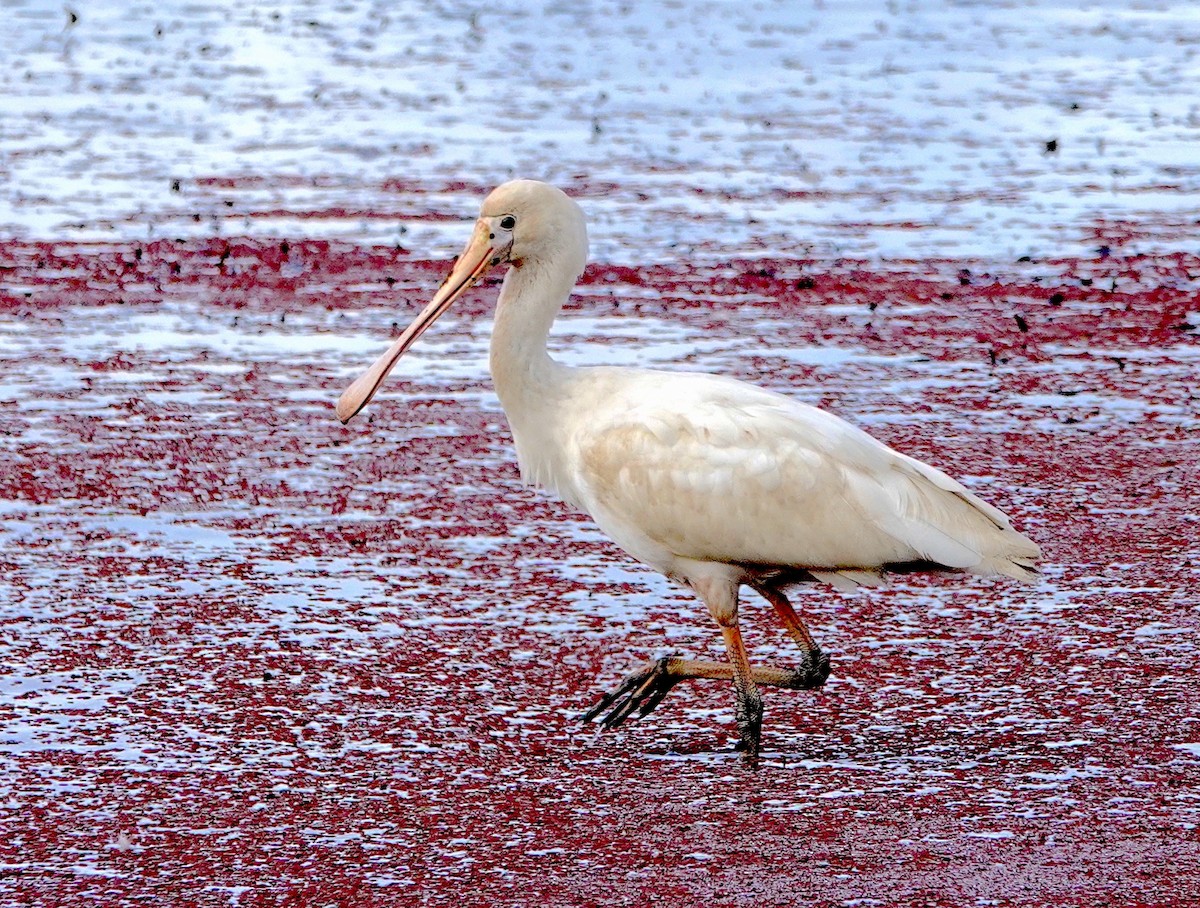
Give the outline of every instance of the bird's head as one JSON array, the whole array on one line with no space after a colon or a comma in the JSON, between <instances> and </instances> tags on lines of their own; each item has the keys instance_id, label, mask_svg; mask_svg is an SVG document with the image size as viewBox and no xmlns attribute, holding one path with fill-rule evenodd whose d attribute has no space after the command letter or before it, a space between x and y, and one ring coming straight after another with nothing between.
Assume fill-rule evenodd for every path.
<instances>
[{"instance_id":1,"label":"bird's head","mask_svg":"<svg viewBox=\"0 0 1200 908\"><path fill-rule=\"evenodd\" d=\"M341 395L336 412L342 423L347 422L367 405L401 356L463 293L493 267L506 262L517 268L538 269L553 262L555 268L570 269L573 277L581 273L586 260L587 242L585 221L579 206L562 191L545 183L529 180L513 180L494 189L484 201L470 239L434 298L384 354Z\"/></svg>"},{"instance_id":2,"label":"bird's head","mask_svg":"<svg viewBox=\"0 0 1200 908\"><path fill-rule=\"evenodd\" d=\"M530 180L515 180L503 184L492 191L485 200L471 240L459 261L477 256L484 246L495 251L493 256L519 267L553 261L565 270L572 266L578 265L577 274L582 271L587 245L585 220L579 206L562 191L548 184Z\"/></svg>"}]
</instances>

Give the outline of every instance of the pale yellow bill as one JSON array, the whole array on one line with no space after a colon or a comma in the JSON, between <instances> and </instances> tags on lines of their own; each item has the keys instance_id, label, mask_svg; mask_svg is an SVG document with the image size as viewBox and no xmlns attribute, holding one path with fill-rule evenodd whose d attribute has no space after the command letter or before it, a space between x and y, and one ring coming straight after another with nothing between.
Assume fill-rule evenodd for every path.
<instances>
[{"instance_id":1,"label":"pale yellow bill","mask_svg":"<svg viewBox=\"0 0 1200 908\"><path fill-rule=\"evenodd\" d=\"M458 259L452 271L432 300L383 354L343 392L337 404L336 415L345 424L356 415L369 403L399 359L420 336L474 283L499 260L491 243L487 225L479 223L462 255Z\"/></svg>"}]
</instances>

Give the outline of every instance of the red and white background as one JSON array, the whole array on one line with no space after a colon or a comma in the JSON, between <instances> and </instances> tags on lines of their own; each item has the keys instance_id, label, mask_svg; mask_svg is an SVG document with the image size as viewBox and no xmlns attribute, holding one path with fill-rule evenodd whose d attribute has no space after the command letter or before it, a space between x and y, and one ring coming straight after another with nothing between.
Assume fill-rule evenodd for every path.
<instances>
[{"instance_id":1,"label":"red and white background","mask_svg":"<svg viewBox=\"0 0 1200 908\"><path fill-rule=\"evenodd\" d=\"M5 3L0 139L0 899L5 905L1010 905L1188 905L1200 902L1200 346L1200 99L1200 7L1170 2L555 3L74 3ZM751 772L734 756L731 692L719 683L682 686L647 720L599 738L575 717L628 670L659 652L720 656L719 634L694 598L632 563L579 514L518 482L507 428L485 372L492 284L476 290L407 356L364 420L342 428L332 401L434 291L487 189L515 175L550 180L578 197L591 222L593 261L553 335L561 359L727 372L823 406L966 481L1044 546L1039 584L909 578L855 596L817 588L796 598L835 667L820 693L768 692L763 763ZM763 605L749 600L745 622L754 658L787 661L791 651Z\"/></svg>"}]
</instances>

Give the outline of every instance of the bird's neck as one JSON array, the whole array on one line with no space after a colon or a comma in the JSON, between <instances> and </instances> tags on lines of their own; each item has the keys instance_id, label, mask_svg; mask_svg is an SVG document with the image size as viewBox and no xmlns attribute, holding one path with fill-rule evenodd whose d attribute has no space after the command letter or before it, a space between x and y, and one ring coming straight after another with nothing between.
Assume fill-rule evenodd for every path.
<instances>
[{"instance_id":1,"label":"bird's neck","mask_svg":"<svg viewBox=\"0 0 1200 908\"><path fill-rule=\"evenodd\" d=\"M532 416L553 399L568 370L549 356L546 345L549 332L555 318L574 285L577 276L568 269L557 269L545 264L528 262L511 268L505 278L497 304L490 348L490 368L496 392L511 422L521 421L523 417Z\"/></svg>"}]
</instances>

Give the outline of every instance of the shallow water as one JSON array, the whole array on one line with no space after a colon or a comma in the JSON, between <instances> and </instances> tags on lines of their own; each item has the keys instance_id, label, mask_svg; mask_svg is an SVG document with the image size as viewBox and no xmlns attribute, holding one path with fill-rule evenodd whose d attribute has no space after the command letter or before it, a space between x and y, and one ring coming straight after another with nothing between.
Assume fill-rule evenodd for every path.
<instances>
[{"instance_id":1,"label":"shallow water","mask_svg":"<svg viewBox=\"0 0 1200 908\"><path fill-rule=\"evenodd\" d=\"M462 242L454 222L473 213L479 191L515 175L550 179L584 196L600 260L638 263L753 253L867 257L1082 255L1106 242L1096 225L1135 234L1138 252L1170 250L1193 232L1193 196L1200 187L1200 104L1180 87L1200 81L1200 13L1190 4L1018 0L1002 4L905 2L550 4L381 3L375 0L203 6L176 0L147 5L79 4L71 8L17 0L8 5L10 67L2 82L6 119L0 186L0 227L32 236L143 239L211 234L339 237L356 242L399 242L419 255L452 256Z\"/></svg>"},{"instance_id":2,"label":"shallow water","mask_svg":"<svg viewBox=\"0 0 1200 908\"><path fill-rule=\"evenodd\" d=\"M1196 101L1200 12L1183 3L941 3L432 5L368 3L58 5L12 0L0 91L0 689L0 902L27 905L499 905L784 904L1179 904L1200 900L1198 635L1197 404ZM413 348L364 419L340 427L332 401L430 296L488 187L511 176L548 177L578 195L590 218L594 261L555 330L557 355L574 364L619 363L731 373L826 407L961 478L1044 545L1046 570L1038 585L910 578L853 597L819 588L796 598L835 666L821 693L768 692L764 759L753 773L733 753L732 693L722 684L682 686L647 720L599 737L575 717L642 660L668 651L720 657L720 636L693 597L629 561L585 517L518 483L507 427L485 372L492 283L475 292ZM765 607L747 595L745 625L754 659L787 662L794 655Z\"/></svg>"},{"instance_id":3,"label":"shallow water","mask_svg":"<svg viewBox=\"0 0 1200 908\"><path fill-rule=\"evenodd\" d=\"M691 596L631 563L585 518L518 483L506 426L484 372L489 288L476 293L420 347L360 422L342 428L331 413L339 389L384 346L397 312L388 293L329 303L309 287L362 284L381 269L423 296L436 286L438 266L372 248L298 244L313 267L280 290L278 244L245 239L238 269L214 267L223 249L204 241L121 247L3 245L0 256L36 290L7 302L0 438L3 659L12 669L0 692L8 889L31 903L133 904L141 893L225 905L285 891L333 905L352 897L439 905L466 891L491 904L519 904L531 888L558 904L622 904L668 895L680 904L729 903L733 891L786 900L796 891L841 903L940 892L949 905L990 898L1086 905L1100 891L1134 899L1161 891L1163 868L1180 893L1195 892L1197 558L1187 483L1196 468L1195 346L1186 327L1194 290L1116 292L1080 287L1074 273L1093 266L1121 283L1127 270L1200 273L1193 258L1067 260L1043 267L1039 282L994 268L986 282L920 273L814 264L815 286L798 291L784 261L613 273L595 266L556 331L564 357L578 365L608 360L731 372L830 407L905 451L940 464L1009 512L1047 550L1044 579L1030 588L982 580L899 578L887 589L851 596L817 589L797 599L836 667L821 693L767 692L766 752L756 773L732 754L732 693L720 683L681 688L647 720L599 737L575 716L642 659L670 651L719 656L719 635ZM755 660L787 662L793 655L762 605L747 601L747 635ZM116 263L123 301L93 287ZM1016 327L1011 298L1022 302L1029 329Z\"/></svg>"}]
</instances>

